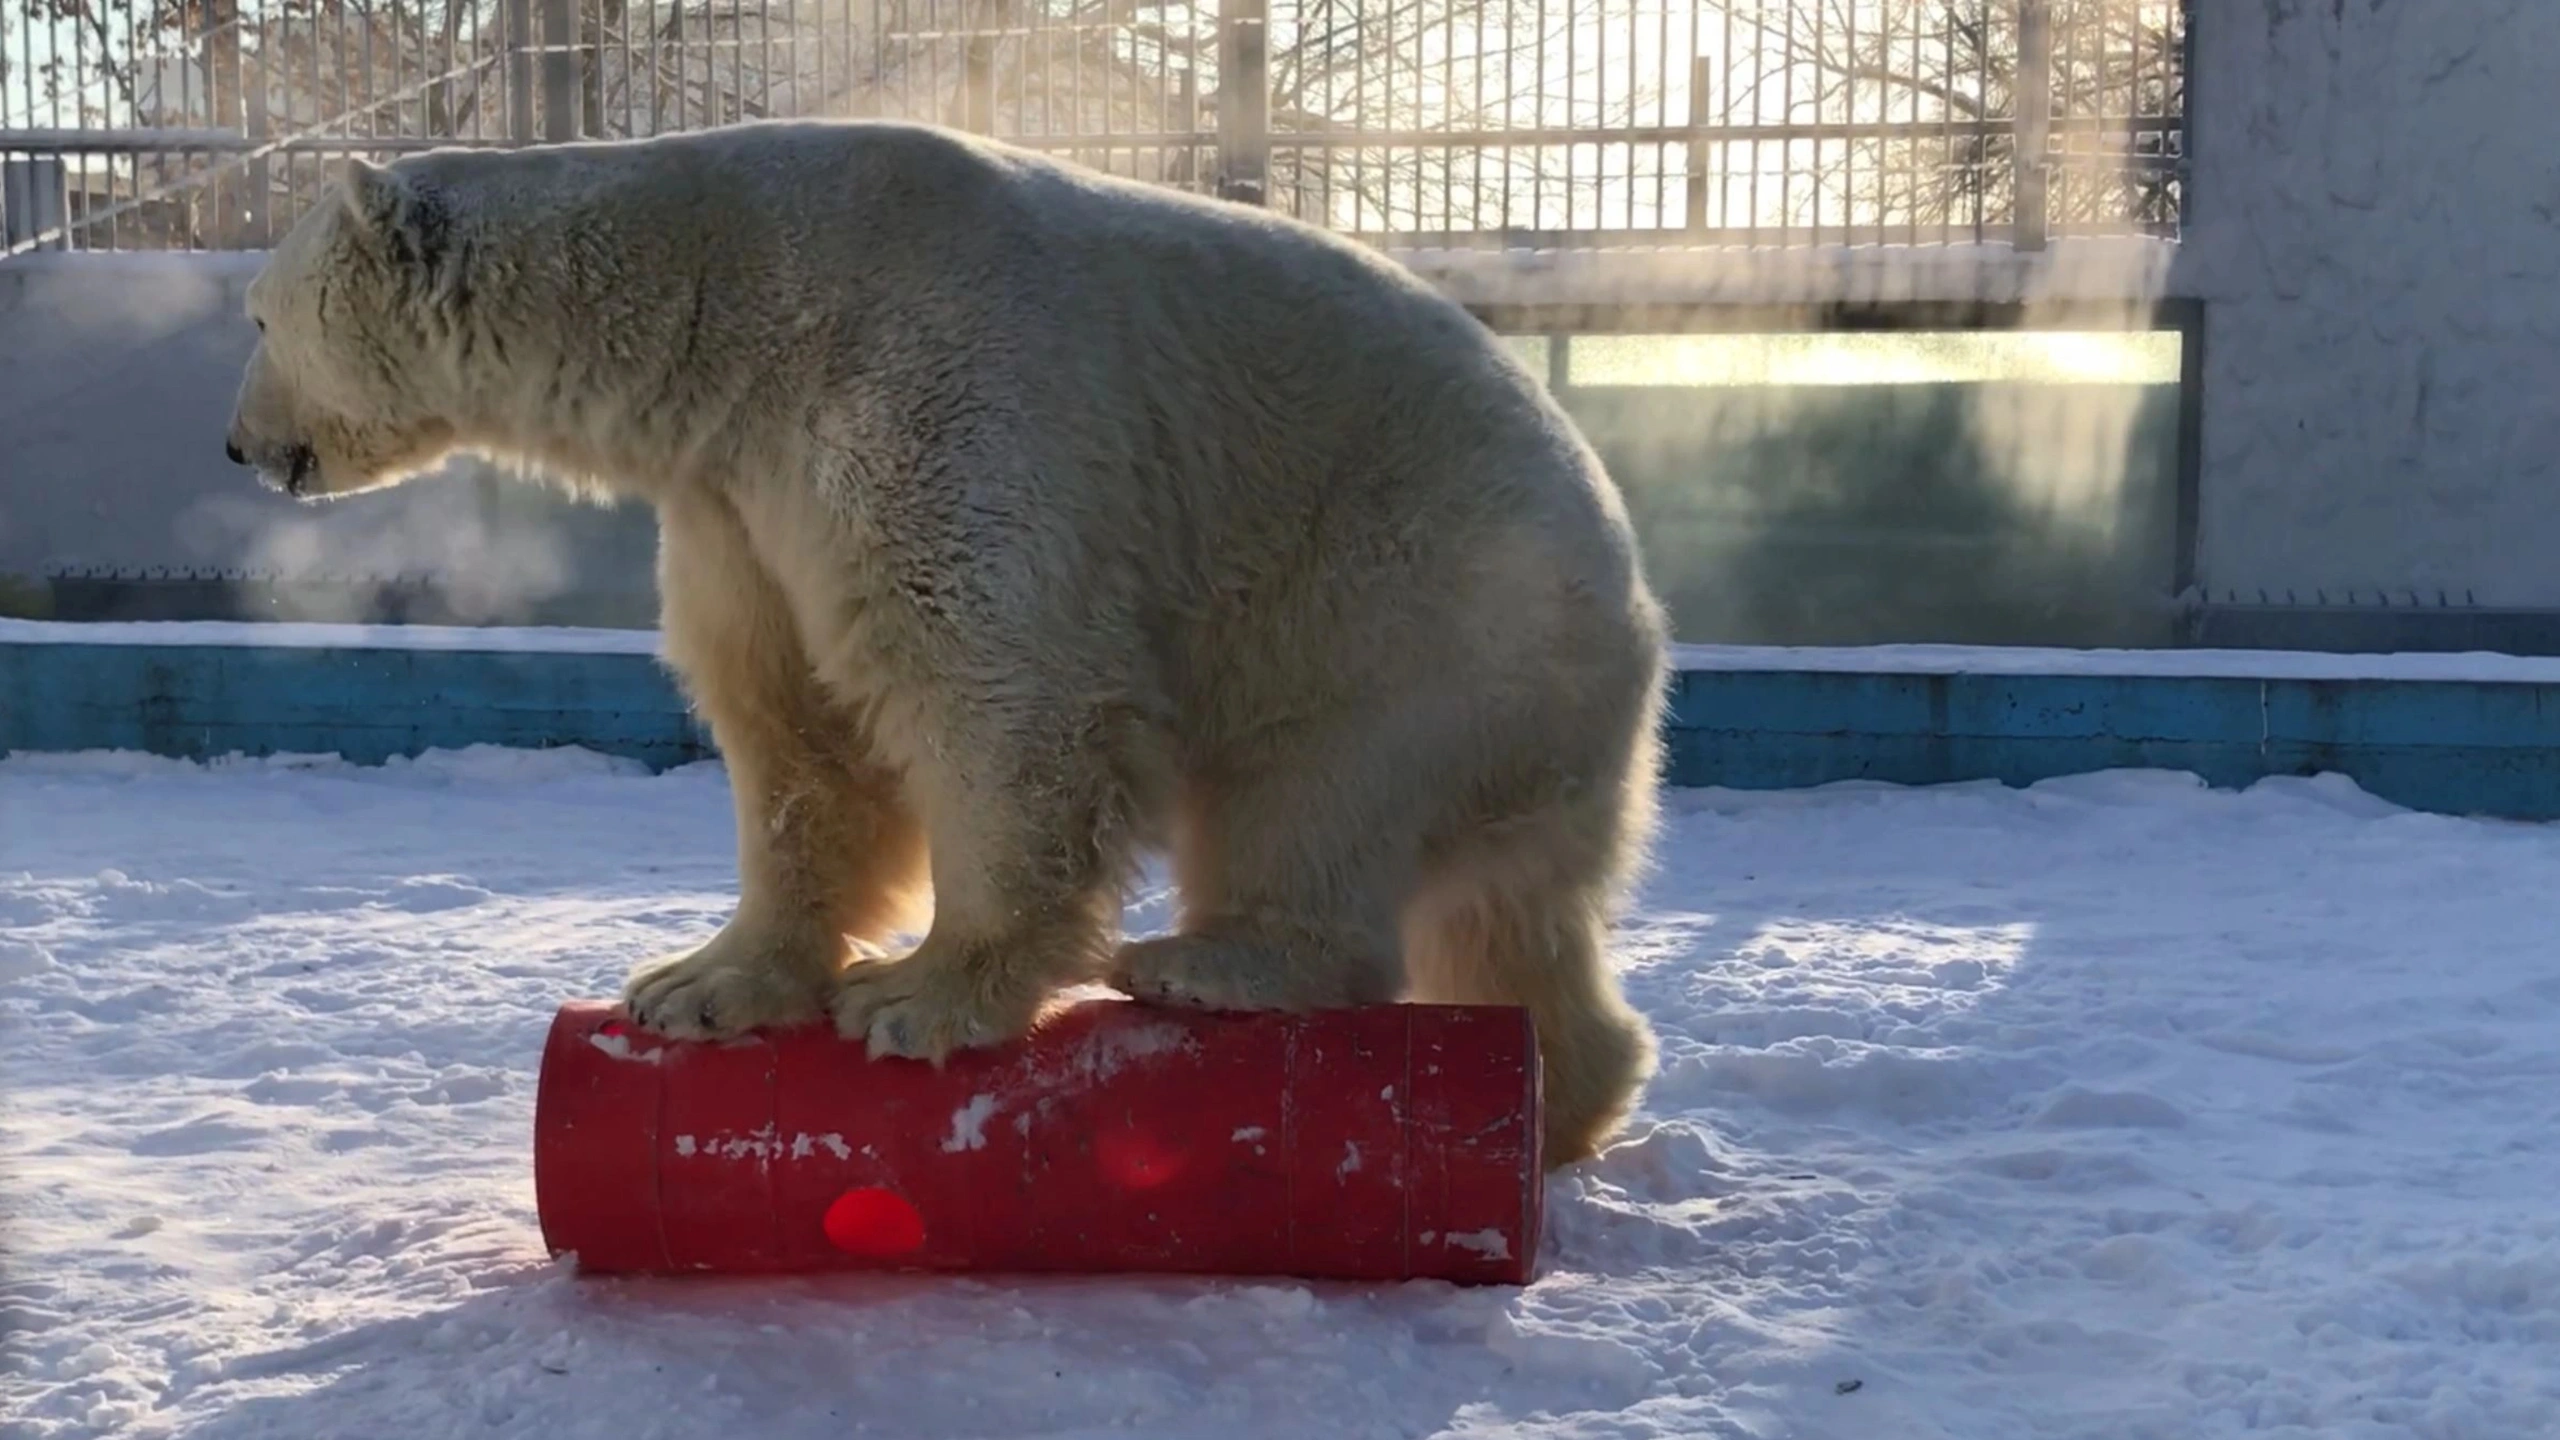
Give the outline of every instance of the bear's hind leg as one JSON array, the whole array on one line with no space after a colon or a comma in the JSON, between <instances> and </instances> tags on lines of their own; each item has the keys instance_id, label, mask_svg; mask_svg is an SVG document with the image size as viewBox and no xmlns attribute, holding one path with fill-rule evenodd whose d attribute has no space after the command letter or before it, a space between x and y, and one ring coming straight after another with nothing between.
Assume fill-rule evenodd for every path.
<instances>
[{"instance_id":1,"label":"bear's hind leg","mask_svg":"<svg viewBox=\"0 0 2560 1440\"><path fill-rule=\"evenodd\" d=\"M1182 913L1176 933L1130 942L1114 958L1110 982L1141 1001L1211 1010L1300 1012L1390 1001L1403 987L1396 920L1408 878L1415 831L1407 798L1424 762L1373 731L1327 742L1309 739L1258 756L1249 774L1230 773L1188 785L1176 827L1174 866Z\"/></svg>"},{"instance_id":2,"label":"bear's hind leg","mask_svg":"<svg viewBox=\"0 0 2560 1440\"><path fill-rule=\"evenodd\" d=\"M1536 808L1464 835L1432 861L1404 918L1405 954L1414 1002L1521 1005L1536 1026L1545 1084L1545 1161L1550 1170L1590 1157L1619 1129L1655 1062L1656 1042L1649 1024L1623 997L1606 949L1617 904L1650 830L1653 746L1641 740L1616 781L1549 798Z\"/></svg>"},{"instance_id":3,"label":"bear's hind leg","mask_svg":"<svg viewBox=\"0 0 2560 1440\"><path fill-rule=\"evenodd\" d=\"M673 1037L714 1039L821 1015L845 958L845 938L886 939L928 892L924 831L903 797L900 775L880 761L863 726L820 688L781 592L757 560L733 511L716 499L686 496L662 510L660 569L665 651L725 760L732 792L740 885L739 903L727 924L698 950L642 967L626 988L625 1003L642 1026Z\"/></svg>"}]
</instances>

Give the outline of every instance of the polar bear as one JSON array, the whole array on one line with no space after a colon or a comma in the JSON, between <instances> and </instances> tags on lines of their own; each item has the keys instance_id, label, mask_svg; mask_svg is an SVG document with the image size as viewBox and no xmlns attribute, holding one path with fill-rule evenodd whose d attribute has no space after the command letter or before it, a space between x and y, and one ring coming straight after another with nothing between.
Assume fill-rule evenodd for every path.
<instances>
[{"instance_id":1,"label":"polar bear","mask_svg":"<svg viewBox=\"0 0 2560 1440\"><path fill-rule=\"evenodd\" d=\"M1588 1157L1620 1127L1654 1062L1654 1036L1620 991L1605 943L1651 840L1667 637L1618 492L1568 418L1489 330L1408 272L1345 238L1265 211L1116 178L932 125L795 120L623 142L414 154L378 168L361 162L283 237L245 297L261 335L243 378L227 452L295 497L349 496L474 453L582 491L645 499L660 517L664 653L729 766L740 888L733 916L700 949L635 971L625 999L639 1024L670 1037L713 1038L826 1015L875 1055L941 1060L1024 1034L1061 990L1100 980L1147 1004L1291 1011L1403 999L1523 1005L1540 1040L1552 1166ZM1179 904L1171 933L1122 943L1122 898L1145 854L1166 853ZM894 959L880 945L922 923L921 942Z\"/></svg>"}]
</instances>

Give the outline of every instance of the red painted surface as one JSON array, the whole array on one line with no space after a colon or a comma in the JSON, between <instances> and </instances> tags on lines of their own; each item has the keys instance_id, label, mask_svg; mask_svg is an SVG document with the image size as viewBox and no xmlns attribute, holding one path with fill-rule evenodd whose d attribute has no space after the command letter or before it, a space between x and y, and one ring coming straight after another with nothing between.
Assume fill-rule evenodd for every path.
<instances>
[{"instance_id":1,"label":"red painted surface","mask_svg":"<svg viewBox=\"0 0 2560 1440\"><path fill-rule=\"evenodd\" d=\"M1299 1016L1206 1014L1099 999L1064 1011L1013 1048L955 1055L945 1067L869 1057L820 1025L716 1044L667 1041L631 1027L615 1006L577 1001L558 1012L543 1055L535 1119L535 1193L546 1244L593 1272L775 1272L868 1269L1015 1272L1162 1272L1518 1284L1530 1278L1543 1212L1539 1074L1531 1025L1516 1007L1385 1005Z\"/></svg>"}]
</instances>

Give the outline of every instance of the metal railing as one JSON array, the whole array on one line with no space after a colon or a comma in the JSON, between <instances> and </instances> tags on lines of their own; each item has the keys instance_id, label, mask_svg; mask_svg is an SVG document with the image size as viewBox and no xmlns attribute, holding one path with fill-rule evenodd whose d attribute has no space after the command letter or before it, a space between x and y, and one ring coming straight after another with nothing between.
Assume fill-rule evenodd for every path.
<instances>
[{"instance_id":1,"label":"metal railing","mask_svg":"<svg viewBox=\"0 0 2560 1440\"><path fill-rule=\"evenodd\" d=\"M1021 0L206 0L0 0L0 249L263 248L319 195L338 156L655 134L770 116L892 115L956 124L1123 174L1265 204L1381 243L1404 246L1664 246L2006 243L2033 249L2055 234L2177 235L2183 205L2187 0Z\"/></svg>"}]
</instances>

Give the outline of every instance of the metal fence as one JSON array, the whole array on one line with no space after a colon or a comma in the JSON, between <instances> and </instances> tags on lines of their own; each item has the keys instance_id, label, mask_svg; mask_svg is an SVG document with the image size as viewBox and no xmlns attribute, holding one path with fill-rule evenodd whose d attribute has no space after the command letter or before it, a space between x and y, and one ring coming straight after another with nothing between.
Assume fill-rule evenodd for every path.
<instances>
[{"instance_id":1,"label":"metal fence","mask_svg":"<svg viewBox=\"0 0 2560 1440\"><path fill-rule=\"evenodd\" d=\"M2182 206L2188 0L1066 0L0 0L0 234L12 249L263 248L321 193L336 158L448 146L650 135L766 117L891 115L956 124L1127 175L1257 201L1387 245L1651 246L2042 243L2052 234L2177 234Z\"/></svg>"}]
</instances>

